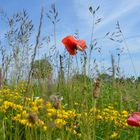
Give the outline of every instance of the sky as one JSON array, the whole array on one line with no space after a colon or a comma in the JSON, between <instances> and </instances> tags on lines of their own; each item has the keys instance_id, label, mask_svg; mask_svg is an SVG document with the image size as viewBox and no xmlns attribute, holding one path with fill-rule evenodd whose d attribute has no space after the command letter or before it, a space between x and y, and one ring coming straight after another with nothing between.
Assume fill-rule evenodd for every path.
<instances>
[{"instance_id":1,"label":"sky","mask_svg":"<svg viewBox=\"0 0 140 140\"><path fill-rule=\"evenodd\" d=\"M93 52L92 56L98 59L99 65L105 65L105 67L111 67L111 62L110 55L113 54L117 62L117 53L116 48L125 48L120 59L120 64L122 72L127 76L140 76L140 17L140 0L81 0L10 0L12 1L6 0L0 0L0 8L4 10L10 17L15 13L24 9L28 12L29 16L33 21L36 29L38 26L39 20L41 7L44 7L46 13L49 11L51 4L55 3L57 9L60 17L60 21L57 25L56 29L57 33L57 44L61 54L64 48L61 42L62 38L68 35L73 35L76 30L78 30L80 38L86 40L88 47L90 43L92 24L92 16L88 9L90 6L97 7L100 5L100 9L96 12L96 18L98 17L102 19L100 23L94 27L93 39L99 38L98 42L97 47L101 47L102 51L102 54L100 54L96 51ZM115 32L116 22L119 21L126 43L116 43L106 38L106 39L103 38L107 32ZM42 30L43 34L51 35L53 28L49 20L44 16L43 28ZM0 37L5 32L6 28L0 20L0 33L1 31ZM129 49L130 54L127 53Z\"/></svg>"}]
</instances>

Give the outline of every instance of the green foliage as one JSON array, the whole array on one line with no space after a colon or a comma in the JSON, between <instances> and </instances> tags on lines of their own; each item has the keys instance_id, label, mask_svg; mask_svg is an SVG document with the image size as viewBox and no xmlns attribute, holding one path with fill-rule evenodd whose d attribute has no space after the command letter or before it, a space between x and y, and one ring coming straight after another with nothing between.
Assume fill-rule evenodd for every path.
<instances>
[{"instance_id":1,"label":"green foliage","mask_svg":"<svg viewBox=\"0 0 140 140\"><path fill-rule=\"evenodd\" d=\"M89 82L93 80L86 75L80 74L75 74L72 78L73 81L78 82L82 82L82 84L85 80Z\"/></svg>"},{"instance_id":2,"label":"green foliage","mask_svg":"<svg viewBox=\"0 0 140 140\"><path fill-rule=\"evenodd\" d=\"M111 82L112 80L112 76L110 76L110 75L106 73L103 73L99 75L98 78L105 82Z\"/></svg>"},{"instance_id":3,"label":"green foliage","mask_svg":"<svg viewBox=\"0 0 140 140\"><path fill-rule=\"evenodd\" d=\"M32 74L33 78L38 79L44 79L49 77L49 76L52 72L52 66L48 60L46 59L42 59L40 60L35 60L34 64L33 65L33 73Z\"/></svg>"}]
</instances>

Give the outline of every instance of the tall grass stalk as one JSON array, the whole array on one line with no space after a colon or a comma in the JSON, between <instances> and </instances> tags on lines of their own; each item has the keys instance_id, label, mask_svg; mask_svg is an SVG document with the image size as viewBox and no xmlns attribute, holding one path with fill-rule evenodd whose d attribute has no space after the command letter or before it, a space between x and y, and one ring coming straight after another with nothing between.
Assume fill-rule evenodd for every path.
<instances>
[{"instance_id":1,"label":"tall grass stalk","mask_svg":"<svg viewBox=\"0 0 140 140\"><path fill-rule=\"evenodd\" d=\"M125 38L121 28L119 22L117 22L117 25L122 37L124 45L127 50L131 63L134 71L135 77L137 77L137 75L135 67L131 54L128 46Z\"/></svg>"},{"instance_id":2,"label":"tall grass stalk","mask_svg":"<svg viewBox=\"0 0 140 140\"><path fill-rule=\"evenodd\" d=\"M41 12L39 24L38 31L36 38L36 44L35 45L33 54L31 62L31 66L28 77L27 84L26 92L27 92L29 87L32 75L33 67L33 66L35 59L37 51L38 46L39 48L40 39L41 31L43 16L43 9L42 7Z\"/></svg>"}]
</instances>

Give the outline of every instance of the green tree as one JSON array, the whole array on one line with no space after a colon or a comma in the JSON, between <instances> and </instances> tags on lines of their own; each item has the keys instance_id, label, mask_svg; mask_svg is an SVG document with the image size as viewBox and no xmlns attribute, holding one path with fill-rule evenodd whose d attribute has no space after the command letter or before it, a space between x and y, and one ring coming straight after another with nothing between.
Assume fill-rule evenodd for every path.
<instances>
[{"instance_id":1,"label":"green tree","mask_svg":"<svg viewBox=\"0 0 140 140\"><path fill-rule=\"evenodd\" d=\"M106 73L101 73L98 77L98 79L100 79L105 82L111 82L112 80L112 76Z\"/></svg>"},{"instance_id":2,"label":"green tree","mask_svg":"<svg viewBox=\"0 0 140 140\"><path fill-rule=\"evenodd\" d=\"M52 72L52 66L50 62L46 59L41 59L39 60L35 60L33 64L33 70L32 74L33 78L38 79L44 79L49 77Z\"/></svg>"}]
</instances>

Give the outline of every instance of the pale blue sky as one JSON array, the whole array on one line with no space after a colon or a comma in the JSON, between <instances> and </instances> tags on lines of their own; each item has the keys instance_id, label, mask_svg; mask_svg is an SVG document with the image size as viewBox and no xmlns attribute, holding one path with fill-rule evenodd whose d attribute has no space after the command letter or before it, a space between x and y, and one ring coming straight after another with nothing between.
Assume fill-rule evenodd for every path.
<instances>
[{"instance_id":1,"label":"pale blue sky","mask_svg":"<svg viewBox=\"0 0 140 140\"><path fill-rule=\"evenodd\" d=\"M140 18L140 0L95 0L97 1L91 0L4 0L0 0L0 8L4 9L9 15L11 15L16 12L20 10L24 9L28 12L30 17L35 25L36 28L39 20L40 10L42 6L48 11L52 3L55 3L58 10L61 21L57 24L57 32L58 46L62 53L63 50L63 45L61 44L61 40L64 36L72 34L78 29L81 38L86 40L89 46L89 42L91 33L91 28L92 24L91 15L88 9L91 4L96 7L100 4L100 9L97 15L102 18L102 22L95 27L94 34L94 38L103 37L108 31L113 32L115 28L116 21L119 21L123 31L124 35L127 39L127 44L131 53L132 58L134 63L137 75L138 77L140 74ZM98 60L105 59L101 63L107 66L106 67L110 66L110 54L116 54L115 47L123 47L123 44L114 43L106 39L104 40L100 40L98 44L102 49L102 57L95 51L93 55L100 59ZM123 72L127 75L133 75L134 73L130 59L130 58L127 54L126 48L121 59L121 68ZM48 19L44 17L43 33L49 35L52 31L52 27ZM0 29L2 33L7 29L1 24Z\"/></svg>"}]
</instances>

